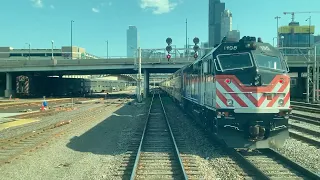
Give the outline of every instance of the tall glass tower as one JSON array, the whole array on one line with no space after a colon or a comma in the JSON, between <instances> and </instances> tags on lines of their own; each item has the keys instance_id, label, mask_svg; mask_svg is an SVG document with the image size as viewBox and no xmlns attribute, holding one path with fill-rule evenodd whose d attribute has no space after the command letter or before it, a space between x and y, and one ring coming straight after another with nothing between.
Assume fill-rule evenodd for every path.
<instances>
[{"instance_id":1,"label":"tall glass tower","mask_svg":"<svg viewBox=\"0 0 320 180\"><path fill-rule=\"evenodd\" d=\"M138 35L136 26L129 26L129 28L127 30L127 56L128 58L135 57L136 55L137 50L138 46Z\"/></svg>"},{"instance_id":2,"label":"tall glass tower","mask_svg":"<svg viewBox=\"0 0 320 180\"><path fill-rule=\"evenodd\" d=\"M208 33L209 41L208 39L209 47L214 47L214 45L219 44L221 41L221 16L225 9L225 3L221 3L220 0L209 0L209 11L208 18L209 22L208 23Z\"/></svg>"}]
</instances>

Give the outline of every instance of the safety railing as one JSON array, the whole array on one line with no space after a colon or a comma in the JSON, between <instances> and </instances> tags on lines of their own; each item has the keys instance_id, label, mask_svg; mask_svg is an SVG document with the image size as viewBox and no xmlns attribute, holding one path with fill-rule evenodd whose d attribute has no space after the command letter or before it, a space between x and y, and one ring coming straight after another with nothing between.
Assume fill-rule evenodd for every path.
<instances>
[{"instance_id":1,"label":"safety railing","mask_svg":"<svg viewBox=\"0 0 320 180\"><path fill-rule=\"evenodd\" d=\"M121 59L96 59L86 60L82 59L74 60L54 59L56 60L16 60L8 59L4 60L0 59L0 69L2 68L13 67L35 67L56 66L89 66L110 65L136 65L136 62L134 58L123 58ZM167 61L167 59L162 58L164 59L142 59L142 64L187 64L191 62L189 59L183 58L178 59L178 58Z\"/></svg>"}]
</instances>

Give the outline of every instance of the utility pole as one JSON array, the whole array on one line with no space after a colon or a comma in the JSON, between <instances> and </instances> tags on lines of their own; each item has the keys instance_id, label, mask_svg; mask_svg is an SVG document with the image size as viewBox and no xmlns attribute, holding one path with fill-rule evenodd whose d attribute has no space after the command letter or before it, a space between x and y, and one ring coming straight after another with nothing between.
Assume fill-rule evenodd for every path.
<instances>
[{"instance_id":1,"label":"utility pole","mask_svg":"<svg viewBox=\"0 0 320 180\"><path fill-rule=\"evenodd\" d=\"M187 26L188 28L187 24L188 24L187 18L185 24L186 22L186 56L188 53L188 29Z\"/></svg>"},{"instance_id":2,"label":"utility pole","mask_svg":"<svg viewBox=\"0 0 320 180\"><path fill-rule=\"evenodd\" d=\"M52 49L51 47L52 52L51 55L52 53L51 59L54 60L53 50L54 46L54 41L53 40L51 41L52 45Z\"/></svg>"},{"instance_id":3,"label":"utility pole","mask_svg":"<svg viewBox=\"0 0 320 180\"><path fill-rule=\"evenodd\" d=\"M31 43L25 43L28 44L29 51L29 55L28 60L30 60L31 52Z\"/></svg>"},{"instance_id":4,"label":"utility pole","mask_svg":"<svg viewBox=\"0 0 320 180\"><path fill-rule=\"evenodd\" d=\"M275 18L277 21L277 47L279 47L279 19L282 17L276 16Z\"/></svg>"},{"instance_id":5,"label":"utility pole","mask_svg":"<svg viewBox=\"0 0 320 180\"><path fill-rule=\"evenodd\" d=\"M109 56L108 55L108 40L106 41L107 49L107 60Z\"/></svg>"},{"instance_id":6,"label":"utility pole","mask_svg":"<svg viewBox=\"0 0 320 180\"><path fill-rule=\"evenodd\" d=\"M309 47L311 47L311 17L310 15L308 19L305 20L308 21L309 19Z\"/></svg>"},{"instance_id":7,"label":"utility pole","mask_svg":"<svg viewBox=\"0 0 320 180\"><path fill-rule=\"evenodd\" d=\"M71 52L70 50L71 54L71 61L73 58L73 51L72 53L73 49L72 50L73 42L73 26L72 26L74 21L72 19L71 22Z\"/></svg>"},{"instance_id":8,"label":"utility pole","mask_svg":"<svg viewBox=\"0 0 320 180\"><path fill-rule=\"evenodd\" d=\"M139 104L141 101L141 47L139 47L138 50L138 54L139 58L138 63L138 94L137 96Z\"/></svg>"}]
</instances>

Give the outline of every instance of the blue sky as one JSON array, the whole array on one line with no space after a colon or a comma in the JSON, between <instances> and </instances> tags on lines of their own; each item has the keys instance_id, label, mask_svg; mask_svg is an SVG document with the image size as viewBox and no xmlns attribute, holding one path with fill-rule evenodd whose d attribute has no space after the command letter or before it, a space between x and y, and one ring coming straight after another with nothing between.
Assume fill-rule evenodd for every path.
<instances>
[{"instance_id":1,"label":"blue sky","mask_svg":"<svg viewBox=\"0 0 320 180\"><path fill-rule=\"evenodd\" d=\"M195 35L202 41L207 41L208 35L208 0L10 0L1 2L0 11L2 18L0 30L0 46L10 46L14 48L23 48L28 46L24 43L31 43L32 48L51 48L51 40L55 40L55 46L58 48L65 45L70 45L70 21L74 19L73 44L79 46L86 48L87 52L101 56L106 56L106 45L105 40L109 40L109 56L126 56L126 30L130 24L137 26L140 37L140 46L143 48L163 48L166 46L165 39L170 36L173 40L173 44L182 47L185 43L185 19L188 18L188 28L190 43ZM275 16L280 16L279 25L287 25L290 21L291 15L283 15L283 11L315 11L319 10L320 4L320 0L223 0L226 4L226 8L231 10L233 14L233 29L239 29L242 35L260 36L265 41L272 43L272 38L276 36L276 23ZM312 17L312 22L316 27L317 34L320 34L320 13L307 14L297 14L295 19L303 25L309 25L305 20L311 15Z\"/></svg>"}]
</instances>

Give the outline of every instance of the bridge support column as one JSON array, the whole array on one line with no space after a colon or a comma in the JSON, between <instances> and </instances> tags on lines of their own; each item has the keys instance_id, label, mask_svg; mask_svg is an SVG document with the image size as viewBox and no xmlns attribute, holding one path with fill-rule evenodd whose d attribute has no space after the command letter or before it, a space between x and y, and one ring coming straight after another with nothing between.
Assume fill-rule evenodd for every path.
<instances>
[{"instance_id":1,"label":"bridge support column","mask_svg":"<svg viewBox=\"0 0 320 180\"><path fill-rule=\"evenodd\" d=\"M4 92L5 97L9 98L12 94L13 96L14 91L12 89L12 74L10 73L6 73L6 85L5 94Z\"/></svg>"},{"instance_id":2,"label":"bridge support column","mask_svg":"<svg viewBox=\"0 0 320 180\"><path fill-rule=\"evenodd\" d=\"M147 98L149 95L149 75L150 75L147 69L144 69L144 98Z\"/></svg>"}]
</instances>

